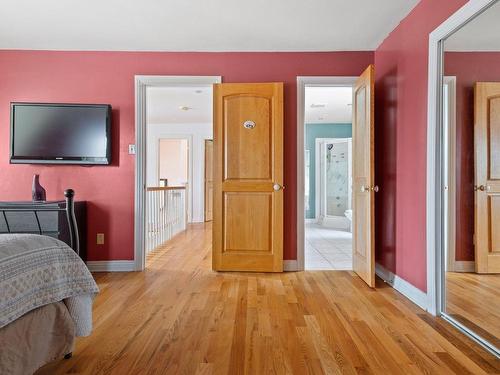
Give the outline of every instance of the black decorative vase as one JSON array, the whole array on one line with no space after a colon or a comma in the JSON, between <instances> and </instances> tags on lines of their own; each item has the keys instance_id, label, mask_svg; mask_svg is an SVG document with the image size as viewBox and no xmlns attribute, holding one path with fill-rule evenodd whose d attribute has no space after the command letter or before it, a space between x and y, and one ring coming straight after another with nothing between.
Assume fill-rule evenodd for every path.
<instances>
[{"instance_id":1,"label":"black decorative vase","mask_svg":"<svg viewBox=\"0 0 500 375\"><path fill-rule=\"evenodd\" d=\"M39 180L39 175L37 174L33 176L32 193L32 200L35 202L42 202L46 201L46 192L44 188L40 185Z\"/></svg>"}]
</instances>

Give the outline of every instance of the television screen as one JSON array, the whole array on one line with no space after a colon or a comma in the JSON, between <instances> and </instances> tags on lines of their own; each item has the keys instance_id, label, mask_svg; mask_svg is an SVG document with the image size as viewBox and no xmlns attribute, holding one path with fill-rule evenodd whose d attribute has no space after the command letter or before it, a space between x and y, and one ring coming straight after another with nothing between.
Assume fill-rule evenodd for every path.
<instances>
[{"instance_id":1,"label":"television screen","mask_svg":"<svg viewBox=\"0 0 500 375\"><path fill-rule=\"evenodd\" d=\"M109 164L111 160L111 135L110 131L111 121L111 105L69 104L11 103L11 163L78 164Z\"/></svg>"}]
</instances>

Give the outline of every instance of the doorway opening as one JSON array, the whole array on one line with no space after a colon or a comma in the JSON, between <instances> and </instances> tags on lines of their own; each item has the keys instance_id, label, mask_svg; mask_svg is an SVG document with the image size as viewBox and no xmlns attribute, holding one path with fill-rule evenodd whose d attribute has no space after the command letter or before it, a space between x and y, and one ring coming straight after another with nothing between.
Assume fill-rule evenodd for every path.
<instances>
[{"instance_id":1,"label":"doorway opening","mask_svg":"<svg viewBox=\"0 0 500 375\"><path fill-rule=\"evenodd\" d=\"M304 83L304 94L302 103L304 110L302 126L304 130L304 156L305 160L304 181L304 238L304 251L303 264L305 270L352 270L352 160L352 103L354 79L344 78L331 82L335 77L330 77L322 82Z\"/></svg>"},{"instance_id":2,"label":"doorway opening","mask_svg":"<svg viewBox=\"0 0 500 375\"><path fill-rule=\"evenodd\" d=\"M212 110L213 106L213 84L220 82L220 77L177 77L137 76L136 81L136 111L137 115L136 132L136 155L135 260L137 270L143 270L147 266L153 266L156 258L169 249L170 240L196 223L205 223L206 213L210 211L206 206L211 204L206 198L207 173L206 162L206 144L212 140L213 134Z\"/></svg>"},{"instance_id":3,"label":"doorway opening","mask_svg":"<svg viewBox=\"0 0 500 375\"><path fill-rule=\"evenodd\" d=\"M299 132L302 136L301 146L304 157L304 169L298 172L303 178L303 183L299 183L299 207L303 203L303 211L299 208L298 231L305 236L298 243L298 268L306 270L353 270L352 235L352 167L353 163L352 144L352 111L353 87L357 77L299 77Z\"/></svg>"}]
</instances>

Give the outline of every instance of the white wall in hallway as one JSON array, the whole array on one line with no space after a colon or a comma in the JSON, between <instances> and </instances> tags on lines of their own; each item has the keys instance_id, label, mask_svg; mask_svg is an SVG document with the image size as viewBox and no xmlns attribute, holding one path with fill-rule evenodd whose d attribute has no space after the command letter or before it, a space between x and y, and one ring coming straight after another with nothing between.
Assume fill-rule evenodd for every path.
<instances>
[{"instance_id":1,"label":"white wall in hallway","mask_svg":"<svg viewBox=\"0 0 500 375\"><path fill-rule=\"evenodd\" d=\"M213 138L213 128L211 123L203 123L199 124L147 124L146 182L148 186L157 186L159 181L158 173L159 169L158 167L159 139L182 138L188 139L189 149L189 173L192 184L188 193L191 199L191 222L204 222L204 140Z\"/></svg>"},{"instance_id":2,"label":"white wall in hallway","mask_svg":"<svg viewBox=\"0 0 500 375\"><path fill-rule=\"evenodd\" d=\"M159 140L159 155L158 160L159 164L158 166L159 172L158 179L167 179L168 186L183 186L189 181L188 152L188 139L165 139L163 138Z\"/></svg>"}]
</instances>

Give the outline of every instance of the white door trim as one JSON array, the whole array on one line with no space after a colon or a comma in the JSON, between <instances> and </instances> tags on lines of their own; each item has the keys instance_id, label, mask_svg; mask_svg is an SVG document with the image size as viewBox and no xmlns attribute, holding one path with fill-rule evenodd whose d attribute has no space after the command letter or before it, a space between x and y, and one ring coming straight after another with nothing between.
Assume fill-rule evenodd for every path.
<instances>
[{"instance_id":1,"label":"white door trim","mask_svg":"<svg viewBox=\"0 0 500 375\"><path fill-rule=\"evenodd\" d=\"M443 79L444 86L447 87L447 94L446 101L442 104L447 104L447 123L443 127L444 135L443 142L446 161L443 165L444 182L445 186L444 204L443 208L448 214L444 216L445 221L444 228L446 231L446 271L463 272L462 262L456 262L456 76L445 76Z\"/></svg>"},{"instance_id":2,"label":"white door trim","mask_svg":"<svg viewBox=\"0 0 500 375\"><path fill-rule=\"evenodd\" d=\"M443 281L444 276L443 267L443 235L442 225L443 182L441 169L442 163L442 112L441 107L442 103L443 67L443 54L444 40L458 29L497 2L497 0L474 0L467 3L431 33L429 38L428 101L427 150L427 195L426 199L427 287L428 311L435 315L442 315Z\"/></svg>"},{"instance_id":3,"label":"white door trim","mask_svg":"<svg viewBox=\"0 0 500 375\"><path fill-rule=\"evenodd\" d=\"M157 76L135 75L135 108L136 122L135 126L136 136L135 188L134 223L134 253L135 271L143 271L145 267L145 209L146 165L146 93L147 87L190 86L212 86L213 84L222 82L221 76Z\"/></svg>"},{"instance_id":4,"label":"white door trim","mask_svg":"<svg viewBox=\"0 0 500 375\"><path fill-rule=\"evenodd\" d=\"M305 233L305 213L304 209L305 205L305 141L305 90L306 86L313 87L332 87L336 86L340 87L353 86L358 78L349 76L298 76L297 79L297 212L297 270L304 270Z\"/></svg>"}]
</instances>

